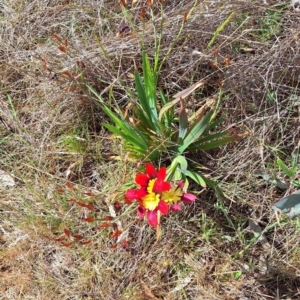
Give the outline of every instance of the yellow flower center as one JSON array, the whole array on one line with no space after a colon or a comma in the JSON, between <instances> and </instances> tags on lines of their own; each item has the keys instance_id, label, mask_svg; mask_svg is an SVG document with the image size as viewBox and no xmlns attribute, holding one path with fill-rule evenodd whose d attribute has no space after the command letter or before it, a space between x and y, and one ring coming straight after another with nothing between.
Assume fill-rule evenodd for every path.
<instances>
[{"instance_id":1,"label":"yellow flower center","mask_svg":"<svg viewBox=\"0 0 300 300\"><path fill-rule=\"evenodd\" d=\"M142 198L142 204L144 208L151 210L155 210L159 203L160 199L160 195L153 192L153 189L156 179L151 179L148 184L147 190L148 194L143 197Z\"/></svg>"},{"instance_id":2,"label":"yellow flower center","mask_svg":"<svg viewBox=\"0 0 300 300\"><path fill-rule=\"evenodd\" d=\"M157 179L151 179L148 183L147 191L149 194L153 193L153 190L154 184L156 180Z\"/></svg>"},{"instance_id":3,"label":"yellow flower center","mask_svg":"<svg viewBox=\"0 0 300 300\"><path fill-rule=\"evenodd\" d=\"M158 205L160 200L160 195L152 192L143 197L142 198L143 207L150 210L154 210Z\"/></svg>"},{"instance_id":4,"label":"yellow flower center","mask_svg":"<svg viewBox=\"0 0 300 300\"><path fill-rule=\"evenodd\" d=\"M162 194L162 200L169 204L174 204L180 201L183 194L182 190L177 186L175 186L169 191L164 191Z\"/></svg>"}]
</instances>

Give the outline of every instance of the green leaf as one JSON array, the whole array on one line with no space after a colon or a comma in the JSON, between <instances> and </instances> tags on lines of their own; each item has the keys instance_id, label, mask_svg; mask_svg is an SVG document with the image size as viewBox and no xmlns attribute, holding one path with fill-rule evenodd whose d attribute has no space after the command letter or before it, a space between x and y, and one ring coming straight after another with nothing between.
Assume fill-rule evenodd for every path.
<instances>
[{"instance_id":1,"label":"green leaf","mask_svg":"<svg viewBox=\"0 0 300 300\"><path fill-rule=\"evenodd\" d=\"M171 164L167 169L167 174L166 178L169 180L180 180L183 178L185 178L184 173L186 172L188 165L187 161L184 156L178 156L173 159ZM179 164L180 166L180 167L178 166Z\"/></svg>"},{"instance_id":2,"label":"green leaf","mask_svg":"<svg viewBox=\"0 0 300 300\"><path fill-rule=\"evenodd\" d=\"M130 156L136 158L141 159L145 162L146 161L153 161L157 160L160 156L161 152L158 150L154 148L146 149L147 150L141 149L141 150L136 148L129 145L127 145L123 148L127 151L131 152Z\"/></svg>"},{"instance_id":3,"label":"green leaf","mask_svg":"<svg viewBox=\"0 0 300 300\"><path fill-rule=\"evenodd\" d=\"M160 92L161 101L162 105L164 105L168 103L168 102L164 93L161 89Z\"/></svg>"},{"instance_id":4,"label":"green leaf","mask_svg":"<svg viewBox=\"0 0 300 300\"><path fill-rule=\"evenodd\" d=\"M295 175L295 171L292 170L288 168L280 158L277 158L277 164L286 175L291 178L292 177Z\"/></svg>"},{"instance_id":5,"label":"green leaf","mask_svg":"<svg viewBox=\"0 0 300 300\"><path fill-rule=\"evenodd\" d=\"M193 171L186 170L188 171L185 172L185 176L189 177L201 186L204 187L206 187L206 182L203 177L203 176L200 175L200 174Z\"/></svg>"},{"instance_id":6,"label":"green leaf","mask_svg":"<svg viewBox=\"0 0 300 300\"><path fill-rule=\"evenodd\" d=\"M126 136L132 136L133 138L141 143L143 143L146 148L147 146L146 139L144 138L142 133L136 128L133 127L128 124L126 120L121 119L114 114L108 107L104 106L103 109L104 111L116 125L116 127L120 129Z\"/></svg>"},{"instance_id":7,"label":"green leaf","mask_svg":"<svg viewBox=\"0 0 300 300\"><path fill-rule=\"evenodd\" d=\"M103 123L103 126L116 135L121 137L123 138L127 137L126 136L121 130L114 126L110 124Z\"/></svg>"},{"instance_id":8,"label":"green leaf","mask_svg":"<svg viewBox=\"0 0 300 300\"><path fill-rule=\"evenodd\" d=\"M147 139L148 138L144 137L143 133L136 128L131 126L126 120L121 119L111 111L108 107L104 106L103 109L104 111L116 125L116 127L106 124L105 127L111 131L112 131L113 128L118 129L118 133L114 133L121 136L124 138L129 136L130 137L137 141L138 143L143 144L144 147L147 148ZM122 133L122 135L119 134Z\"/></svg>"},{"instance_id":9,"label":"green leaf","mask_svg":"<svg viewBox=\"0 0 300 300\"><path fill-rule=\"evenodd\" d=\"M106 114L119 128L123 128L128 127L128 124L125 123L127 123L126 120L121 119L106 106L104 104L102 107L103 110Z\"/></svg>"},{"instance_id":10,"label":"green leaf","mask_svg":"<svg viewBox=\"0 0 300 300\"><path fill-rule=\"evenodd\" d=\"M299 181L293 180L292 183L294 186L300 188L300 182Z\"/></svg>"},{"instance_id":11,"label":"green leaf","mask_svg":"<svg viewBox=\"0 0 300 300\"><path fill-rule=\"evenodd\" d=\"M185 157L181 155L178 156L173 160L172 165L173 163L175 164L179 164L180 166L180 171L183 173L185 173L188 167L188 165L187 161Z\"/></svg>"},{"instance_id":12,"label":"green leaf","mask_svg":"<svg viewBox=\"0 0 300 300\"><path fill-rule=\"evenodd\" d=\"M300 189L293 194L283 198L272 206L272 209L276 211L281 211L285 213L291 218L292 218L300 214Z\"/></svg>"},{"instance_id":13,"label":"green leaf","mask_svg":"<svg viewBox=\"0 0 300 300\"><path fill-rule=\"evenodd\" d=\"M143 68L144 83L146 99L146 103L143 104L148 106L150 112L149 116L151 119L152 123L156 129L156 130L160 130L158 122L157 101L156 93L157 85L157 78L156 74L152 69L147 55L144 51L142 54Z\"/></svg>"},{"instance_id":14,"label":"green leaf","mask_svg":"<svg viewBox=\"0 0 300 300\"><path fill-rule=\"evenodd\" d=\"M299 148L297 148L297 151L296 149L294 154L293 152L291 156L292 160L292 165L293 169L295 166L296 170L298 166L299 154Z\"/></svg>"},{"instance_id":15,"label":"green leaf","mask_svg":"<svg viewBox=\"0 0 300 300\"><path fill-rule=\"evenodd\" d=\"M179 142L181 142L184 138L187 132L188 128L188 118L187 113L184 106L183 100L181 98L181 107L179 117Z\"/></svg>"},{"instance_id":16,"label":"green leaf","mask_svg":"<svg viewBox=\"0 0 300 300\"><path fill-rule=\"evenodd\" d=\"M138 72L136 70L135 75L135 81L136 89L138 93L139 102L145 112L149 119L150 115L151 116L151 112L148 101L147 100L146 93L140 76ZM149 120L149 125L150 125L152 130L154 130L155 129L152 122L151 118Z\"/></svg>"},{"instance_id":17,"label":"green leaf","mask_svg":"<svg viewBox=\"0 0 300 300\"><path fill-rule=\"evenodd\" d=\"M156 116L156 120L157 119L156 94L157 80L155 72L152 69L147 55L144 51L142 54L143 68L144 84L145 86L146 96L149 97L149 105L152 111L154 116Z\"/></svg>"},{"instance_id":18,"label":"green leaf","mask_svg":"<svg viewBox=\"0 0 300 300\"><path fill-rule=\"evenodd\" d=\"M213 134L211 134L203 138L198 140L197 143L198 144L203 144L207 142L213 141L217 139L222 138L224 136L228 135L229 131L225 130L227 131L220 132Z\"/></svg>"},{"instance_id":19,"label":"green leaf","mask_svg":"<svg viewBox=\"0 0 300 300\"><path fill-rule=\"evenodd\" d=\"M173 100L164 105L161 109L159 113L159 121L161 122L164 115L169 109L173 108L173 106L177 104L180 100L180 98L176 99Z\"/></svg>"},{"instance_id":20,"label":"green leaf","mask_svg":"<svg viewBox=\"0 0 300 300\"><path fill-rule=\"evenodd\" d=\"M144 127L146 127L153 130L155 128L152 128L151 122L148 117L147 114L146 116L143 109L136 109L135 111L136 117L137 117L139 121L143 123Z\"/></svg>"},{"instance_id":21,"label":"green leaf","mask_svg":"<svg viewBox=\"0 0 300 300\"><path fill-rule=\"evenodd\" d=\"M186 182L187 182L186 178L184 174L180 169L181 168L177 167L174 174L173 173L172 179L173 181L177 181L184 180L185 184L184 187L186 187ZM188 183L187 184L188 186Z\"/></svg>"},{"instance_id":22,"label":"green leaf","mask_svg":"<svg viewBox=\"0 0 300 300\"><path fill-rule=\"evenodd\" d=\"M129 144L125 144L124 149L126 151L130 153L130 157L141 159L142 157L144 161L145 159L146 161L147 150L136 147Z\"/></svg>"},{"instance_id":23,"label":"green leaf","mask_svg":"<svg viewBox=\"0 0 300 300\"><path fill-rule=\"evenodd\" d=\"M145 151L147 150L147 145L141 142L141 139L137 138L136 139L136 135L130 135L126 134L116 127L109 124L103 124L103 126L113 133L123 138L124 141L128 143L128 142L132 144Z\"/></svg>"},{"instance_id":24,"label":"green leaf","mask_svg":"<svg viewBox=\"0 0 300 300\"><path fill-rule=\"evenodd\" d=\"M216 182L204 176L203 175L203 180L205 181L208 186L214 190L218 198L219 197L223 197L224 195L222 191L218 186Z\"/></svg>"},{"instance_id":25,"label":"green leaf","mask_svg":"<svg viewBox=\"0 0 300 300\"><path fill-rule=\"evenodd\" d=\"M222 123L225 119L223 118L215 120L212 122L211 122L207 128L207 131L210 130L214 129L215 127Z\"/></svg>"},{"instance_id":26,"label":"green leaf","mask_svg":"<svg viewBox=\"0 0 300 300\"><path fill-rule=\"evenodd\" d=\"M202 120L193 127L187 135L183 141L182 145L178 147L178 153L182 153L188 148L190 144L194 143L204 132L209 124L210 118L214 112L210 111L202 118Z\"/></svg>"},{"instance_id":27,"label":"green leaf","mask_svg":"<svg viewBox=\"0 0 300 300\"><path fill-rule=\"evenodd\" d=\"M215 140L211 142L203 144L199 142L198 144L198 141L191 146L190 149L197 150L195 149L203 150L207 150L216 148L227 144L236 140L237 140L237 137L235 136L229 136L231 137L227 137L217 140Z\"/></svg>"},{"instance_id":28,"label":"green leaf","mask_svg":"<svg viewBox=\"0 0 300 300\"><path fill-rule=\"evenodd\" d=\"M96 90L89 85L87 85L85 86L89 89L92 94L94 94L101 104L104 104L104 100L102 98L100 94L98 94Z\"/></svg>"},{"instance_id":29,"label":"green leaf","mask_svg":"<svg viewBox=\"0 0 300 300\"><path fill-rule=\"evenodd\" d=\"M242 271L240 270L236 271L235 270L232 274L235 279L239 279L242 275Z\"/></svg>"},{"instance_id":30,"label":"green leaf","mask_svg":"<svg viewBox=\"0 0 300 300\"><path fill-rule=\"evenodd\" d=\"M164 114L164 118L165 119L161 120L162 125L163 123L165 127L165 130L168 130L170 128L174 118L174 107L171 107L173 108L169 110ZM160 90L161 101L163 106L167 104L168 103L166 98L163 92L161 91Z\"/></svg>"}]
</instances>

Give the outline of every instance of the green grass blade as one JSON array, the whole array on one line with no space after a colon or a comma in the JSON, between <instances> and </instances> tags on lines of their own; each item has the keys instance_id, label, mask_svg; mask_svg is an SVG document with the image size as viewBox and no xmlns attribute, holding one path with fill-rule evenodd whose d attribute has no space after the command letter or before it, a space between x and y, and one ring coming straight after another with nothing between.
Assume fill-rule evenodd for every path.
<instances>
[{"instance_id":1,"label":"green grass blade","mask_svg":"<svg viewBox=\"0 0 300 300\"><path fill-rule=\"evenodd\" d=\"M12 114L15 120L17 120L17 113L13 103L12 99L10 95L7 95L7 98L10 105Z\"/></svg>"},{"instance_id":2,"label":"green grass blade","mask_svg":"<svg viewBox=\"0 0 300 300\"><path fill-rule=\"evenodd\" d=\"M286 175L291 178L292 177L295 175L295 171L294 173L293 170L289 169L280 158L277 158L277 164Z\"/></svg>"},{"instance_id":3,"label":"green grass blade","mask_svg":"<svg viewBox=\"0 0 300 300\"><path fill-rule=\"evenodd\" d=\"M232 12L226 19L216 30L214 33L213 37L212 38L208 44L207 48L210 48L213 44L220 33L224 30L226 26L231 20L235 15L235 12Z\"/></svg>"}]
</instances>

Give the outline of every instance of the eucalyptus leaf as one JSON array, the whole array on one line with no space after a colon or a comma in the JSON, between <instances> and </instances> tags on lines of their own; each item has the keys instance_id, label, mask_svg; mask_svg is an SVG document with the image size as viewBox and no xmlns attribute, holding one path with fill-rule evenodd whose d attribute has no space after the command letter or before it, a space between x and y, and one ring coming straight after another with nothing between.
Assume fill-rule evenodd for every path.
<instances>
[{"instance_id":1,"label":"eucalyptus leaf","mask_svg":"<svg viewBox=\"0 0 300 300\"><path fill-rule=\"evenodd\" d=\"M268 183L271 181L271 177L267 174L262 174L262 178Z\"/></svg>"},{"instance_id":2,"label":"eucalyptus leaf","mask_svg":"<svg viewBox=\"0 0 300 300\"><path fill-rule=\"evenodd\" d=\"M282 190L286 190L288 189L288 185L284 182L277 178L271 182L280 189Z\"/></svg>"},{"instance_id":3,"label":"eucalyptus leaf","mask_svg":"<svg viewBox=\"0 0 300 300\"><path fill-rule=\"evenodd\" d=\"M300 213L300 189L293 194L283 198L272 206L272 209L276 211L280 211L285 213L291 218L298 216Z\"/></svg>"}]
</instances>

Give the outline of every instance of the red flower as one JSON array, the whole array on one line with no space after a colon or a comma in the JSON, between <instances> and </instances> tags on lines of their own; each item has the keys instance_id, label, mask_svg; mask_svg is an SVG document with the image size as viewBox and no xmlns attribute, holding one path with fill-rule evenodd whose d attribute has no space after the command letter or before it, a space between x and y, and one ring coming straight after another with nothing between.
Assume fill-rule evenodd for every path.
<instances>
[{"instance_id":1,"label":"red flower","mask_svg":"<svg viewBox=\"0 0 300 300\"><path fill-rule=\"evenodd\" d=\"M136 183L142 187L147 187L149 182L149 180L157 178L163 178L164 180L166 173L166 168L162 168L157 172L155 168L152 164L146 164L145 170L146 168L146 174L142 173L137 174L136 178L135 179Z\"/></svg>"},{"instance_id":2,"label":"red flower","mask_svg":"<svg viewBox=\"0 0 300 300\"><path fill-rule=\"evenodd\" d=\"M194 202L197 198L194 194L184 192L184 181L179 181L173 186L167 181L165 181L166 175L166 168L161 168L157 171L152 164L147 164L145 168L146 172L137 174L135 181L140 188L138 189L130 189L126 191L125 198L126 203L130 204L134 201L138 201L139 205L137 211L139 217L142 218L146 216L150 225L154 227L157 227L159 223L160 214L164 215L168 213L170 209L174 211L182 210L181 209L180 201L190 204Z\"/></svg>"},{"instance_id":3,"label":"red flower","mask_svg":"<svg viewBox=\"0 0 300 300\"><path fill-rule=\"evenodd\" d=\"M138 214L141 218L147 215L148 223L155 228L158 224L157 210L163 214L167 214L169 209L168 205L165 201L161 200L161 194L166 191L170 190L171 186L169 182L165 181L166 173L166 168L160 168L157 172L153 165L147 163L146 168L146 174L140 173L136 175L135 181L140 187L140 189L128 189L125 195L125 202L130 203L133 201L139 201Z\"/></svg>"}]
</instances>

